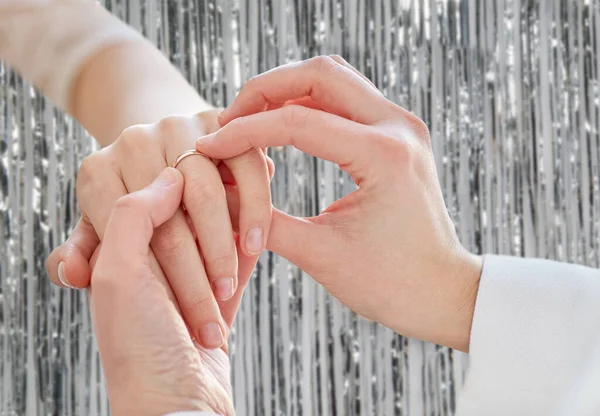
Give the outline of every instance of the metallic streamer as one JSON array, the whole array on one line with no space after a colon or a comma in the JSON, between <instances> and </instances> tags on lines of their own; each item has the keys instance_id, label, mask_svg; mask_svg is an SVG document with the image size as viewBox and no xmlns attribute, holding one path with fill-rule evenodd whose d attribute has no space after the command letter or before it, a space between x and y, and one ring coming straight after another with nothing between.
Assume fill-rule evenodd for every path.
<instances>
[{"instance_id":1,"label":"metallic streamer","mask_svg":"<svg viewBox=\"0 0 600 416\"><path fill-rule=\"evenodd\" d=\"M320 54L339 53L373 80L386 96L421 116L429 125L444 195L462 242L474 251L557 259L599 267L600 263L600 5L598 0L561 1L557 0L370 0L105 0L106 7L139 29L169 57L204 97L217 106L227 105L248 77L284 63ZM72 229L77 217L74 188L78 163L96 147L84 131L4 66L0 68L0 373L0 415L108 415L108 410L99 360L92 336L86 298L82 293L55 289L46 278L44 260ZM235 401L239 414L321 414L452 415L467 364L465 355L449 349L404 338L354 316L301 271L275 255L265 253L247 290L233 336L232 363ZM288 149L272 151L277 173L273 185L274 205L296 215L314 215L338 197L352 190L353 184L333 166Z\"/></svg>"}]
</instances>

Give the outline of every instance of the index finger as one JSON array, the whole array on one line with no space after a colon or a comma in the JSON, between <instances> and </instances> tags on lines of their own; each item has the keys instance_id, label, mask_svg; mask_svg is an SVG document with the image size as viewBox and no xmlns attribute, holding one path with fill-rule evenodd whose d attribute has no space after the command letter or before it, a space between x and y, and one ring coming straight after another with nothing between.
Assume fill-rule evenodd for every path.
<instances>
[{"instance_id":1,"label":"index finger","mask_svg":"<svg viewBox=\"0 0 600 416\"><path fill-rule=\"evenodd\" d=\"M375 137L371 127L356 123L329 113L300 106L290 105L279 109L255 114L237 119L216 132L198 139L196 145L197 150L210 157L225 159L239 155L251 148L259 148L290 145L312 156L336 163L358 181L371 164L374 153L373 140L368 139Z\"/></svg>"},{"instance_id":2,"label":"index finger","mask_svg":"<svg viewBox=\"0 0 600 416\"><path fill-rule=\"evenodd\" d=\"M321 56L305 61L283 65L250 79L242 88L232 104L219 115L219 122L223 126L234 119L263 111L269 106L279 106L288 101L309 97L326 111L363 124L373 124L397 115L397 107L389 101L367 80L329 56Z\"/></svg>"}]
</instances>

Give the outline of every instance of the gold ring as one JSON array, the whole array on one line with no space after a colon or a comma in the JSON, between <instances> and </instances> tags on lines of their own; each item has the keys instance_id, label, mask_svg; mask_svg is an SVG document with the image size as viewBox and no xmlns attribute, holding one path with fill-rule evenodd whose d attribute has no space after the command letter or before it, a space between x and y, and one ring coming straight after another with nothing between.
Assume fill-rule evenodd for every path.
<instances>
[{"instance_id":1,"label":"gold ring","mask_svg":"<svg viewBox=\"0 0 600 416\"><path fill-rule=\"evenodd\" d=\"M206 155L200 152L195 149L191 149L193 150L188 150L179 155L173 163L172 166L173 168L177 168L177 167L186 157L194 155L199 155L204 157L208 159L212 164L212 160Z\"/></svg>"}]
</instances>

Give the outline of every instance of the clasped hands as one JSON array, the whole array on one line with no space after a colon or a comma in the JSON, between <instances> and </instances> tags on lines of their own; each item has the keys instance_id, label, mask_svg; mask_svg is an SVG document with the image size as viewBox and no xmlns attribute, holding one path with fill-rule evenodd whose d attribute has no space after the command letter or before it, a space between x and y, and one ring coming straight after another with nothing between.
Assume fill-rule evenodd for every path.
<instances>
[{"instance_id":1,"label":"clasped hands","mask_svg":"<svg viewBox=\"0 0 600 416\"><path fill-rule=\"evenodd\" d=\"M338 56L316 58L279 67L247 81L234 102L218 116L218 124L210 122L212 114L171 117L153 125L131 127L112 145L88 157L81 167L77 188L83 218L66 243L54 251L46 264L53 283L81 288L89 286L92 315L114 414L161 414L175 410L202 409L230 415L233 411L230 395L226 339L238 308L244 288L260 253L265 247L302 268L335 297L362 316L378 322L401 334L468 351L469 335L482 261L461 246L449 217L438 182L428 129L420 119L385 98L368 79ZM334 163L349 174L359 188L331 205L315 218L296 218L271 207L269 185L274 168L263 149L288 145ZM177 170L167 168L178 155L194 146L213 160L195 156L183 160Z\"/></svg>"}]
</instances>

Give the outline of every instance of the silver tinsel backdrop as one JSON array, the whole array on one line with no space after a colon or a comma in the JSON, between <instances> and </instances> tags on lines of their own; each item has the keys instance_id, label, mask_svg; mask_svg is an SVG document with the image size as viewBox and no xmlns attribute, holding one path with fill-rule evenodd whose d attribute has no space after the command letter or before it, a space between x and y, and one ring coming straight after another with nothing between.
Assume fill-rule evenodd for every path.
<instances>
[{"instance_id":1,"label":"silver tinsel backdrop","mask_svg":"<svg viewBox=\"0 0 600 416\"><path fill-rule=\"evenodd\" d=\"M246 78L278 65L324 53L339 53L374 81L389 98L422 116L430 127L444 196L463 243L474 251L550 258L598 267L600 262L600 0L237 0L106 0L106 7L141 30L171 59L203 96L216 105L227 105ZM48 283L44 267L45 257L68 235L78 217L73 186L80 160L94 149L94 143L78 125L55 108L5 66L0 75L0 415L107 415L108 408L84 292L59 290ZM468 365L464 355L445 348L403 338L379 326L356 318L299 270L277 256L265 253L245 296L233 337L232 360L235 400L239 415L368 415L451 415ZM287 149L272 152L277 171L273 185L275 205L297 215L313 215L353 186L336 168Z\"/></svg>"}]
</instances>

